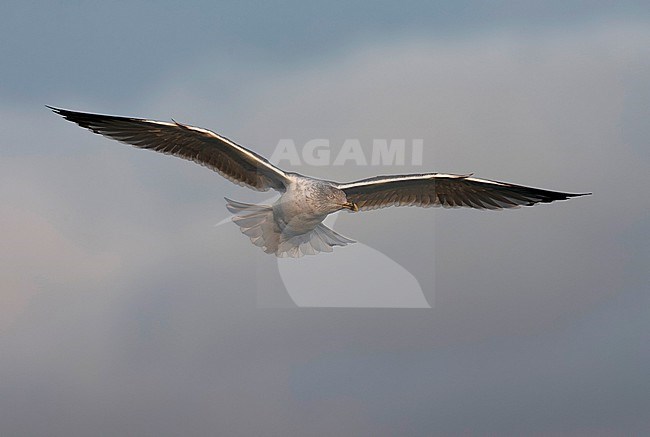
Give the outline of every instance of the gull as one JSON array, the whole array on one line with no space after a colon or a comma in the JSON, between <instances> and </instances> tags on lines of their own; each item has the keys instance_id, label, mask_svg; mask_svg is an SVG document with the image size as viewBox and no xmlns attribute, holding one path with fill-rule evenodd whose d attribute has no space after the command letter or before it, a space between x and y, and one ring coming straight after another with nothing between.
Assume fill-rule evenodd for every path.
<instances>
[{"instance_id":1,"label":"gull","mask_svg":"<svg viewBox=\"0 0 650 437\"><path fill-rule=\"evenodd\" d=\"M124 143L189 160L212 169L233 183L259 191L275 190L282 194L272 205L258 205L239 202L225 198L228 210L235 215L232 219L253 244L268 254L274 254L278 257L297 257L332 251L334 246L345 246L355 241L341 235L324 225L323 221L328 215L344 209L354 212L371 210L393 206L446 207L463 207L492 210L505 209L563 200L592 193L571 194L476 178L471 175L433 173L379 176L347 183L341 183L313 178L296 173L283 171L258 154L212 131L174 121L170 122L79 112L47 106L52 111L90 131Z\"/></svg>"}]
</instances>

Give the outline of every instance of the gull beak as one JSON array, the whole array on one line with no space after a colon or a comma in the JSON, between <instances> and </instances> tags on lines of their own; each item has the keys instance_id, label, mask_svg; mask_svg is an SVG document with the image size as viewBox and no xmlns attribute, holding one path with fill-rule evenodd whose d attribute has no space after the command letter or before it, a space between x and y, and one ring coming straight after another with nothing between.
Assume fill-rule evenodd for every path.
<instances>
[{"instance_id":1,"label":"gull beak","mask_svg":"<svg viewBox=\"0 0 650 437\"><path fill-rule=\"evenodd\" d=\"M342 206L354 212L358 212L359 209L358 208L357 204L353 202L347 202L342 205Z\"/></svg>"}]
</instances>

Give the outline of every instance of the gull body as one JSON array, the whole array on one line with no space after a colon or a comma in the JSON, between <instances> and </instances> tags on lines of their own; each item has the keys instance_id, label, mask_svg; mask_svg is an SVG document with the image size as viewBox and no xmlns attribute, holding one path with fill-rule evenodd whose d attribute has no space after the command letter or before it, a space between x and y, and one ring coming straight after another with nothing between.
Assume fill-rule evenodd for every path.
<instances>
[{"instance_id":1,"label":"gull body","mask_svg":"<svg viewBox=\"0 0 650 437\"><path fill-rule=\"evenodd\" d=\"M242 233L250 237L253 244L262 247L265 252L274 253L280 257L288 256L293 257L331 251L333 246L353 243L354 241L339 234L321 223L330 214L345 209L357 211L356 203L348 202L344 191L331 182L310 178L294 173L287 173L287 181L284 192L271 206L244 204L227 199L227 208L234 214L233 221L240 226Z\"/></svg>"},{"instance_id":2,"label":"gull body","mask_svg":"<svg viewBox=\"0 0 650 437\"><path fill-rule=\"evenodd\" d=\"M311 231L330 214L345 208L354 210L354 205L347 201L345 193L329 182L305 177L297 174L288 174L290 182L286 190L273 205L273 210L277 221L285 226L287 231L295 235Z\"/></svg>"},{"instance_id":3,"label":"gull body","mask_svg":"<svg viewBox=\"0 0 650 437\"><path fill-rule=\"evenodd\" d=\"M552 191L461 175L438 173L380 176L348 183L341 183L323 180L281 170L256 153L209 130L179 123L87 113L49 107L56 113L73 122L94 132L124 143L193 161L210 168L234 183L259 191L276 190L282 194L272 205L253 205L226 199L228 209L234 214L233 220L253 244L278 257L294 257L332 251L334 246L344 246L355 241L337 233L323 224L323 220L330 214L344 209L355 212L395 206L444 207L466 207L478 209L504 209L562 200L591 193L575 194Z\"/></svg>"}]
</instances>

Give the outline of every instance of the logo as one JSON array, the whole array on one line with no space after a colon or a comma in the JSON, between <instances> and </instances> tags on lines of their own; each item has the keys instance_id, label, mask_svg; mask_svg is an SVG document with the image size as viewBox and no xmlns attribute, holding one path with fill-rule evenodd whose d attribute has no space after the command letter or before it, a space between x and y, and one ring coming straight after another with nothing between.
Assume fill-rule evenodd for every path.
<instances>
[{"instance_id":1,"label":"logo","mask_svg":"<svg viewBox=\"0 0 650 437\"><path fill-rule=\"evenodd\" d=\"M326 139L312 139L308 141L298 150L295 142L291 139L280 139L270 159L273 164L280 165L287 163L293 166L305 165L310 166L340 166L351 164L358 166L402 166L406 165L421 166L423 161L423 139L414 139L409 142L408 148L406 139L374 139L370 145L370 151L365 151L361 141L357 139L347 139L338 147L332 147L330 140Z\"/></svg>"}]
</instances>

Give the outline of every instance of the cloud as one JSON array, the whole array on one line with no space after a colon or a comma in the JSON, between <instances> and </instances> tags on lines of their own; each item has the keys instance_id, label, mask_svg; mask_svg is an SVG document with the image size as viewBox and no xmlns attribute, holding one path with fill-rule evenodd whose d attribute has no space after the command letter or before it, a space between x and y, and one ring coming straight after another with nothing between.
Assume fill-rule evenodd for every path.
<instances>
[{"instance_id":1,"label":"cloud","mask_svg":"<svg viewBox=\"0 0 650 437\"><path fill-rule=\"evenodd\" d=\"M275 260L251 245L234 226L212 226L226 216L222 196L253 202L260 197L192 164L118 145L85 132L42 110L0 107L8 149L3 149L0 194L3 200L0 256L3 261L0 378L4 395L0 402L0 422L8 434L90 435L109 428L113 433L194 434L330 434L331 429L378 436L395 430L390 423L406 426L414 435L430 433L432 423L449 433L490 429L500 434L614 427L625 431L625 422L644 425L640 407L647 399L629 387L644 378L643 367L632 365L644 314L630 310L644 301L635 291L647 282L642 241L647 241L648 179L645 120L637 116L650 72L647 61L650 33L639 27L616 25L525 38L506 34L452 41L416 39L352 48L345 54L286 69L275 66L238 75L220 74L218 61L206 56L174 71L128 114L176 119L219 131L269 157L279 139L329 138L334 146L351 137L368 146L374 138L424 138L424 166L397 170L458 172L558 190L595 192L592 197L506 212L400 209L339 217L336 229L392 257L419 279L428 298L435 292L434 310L258 309L255 302L284 290ZM337 180L357 179L395 168L301 167L294 170ZM85 103L83 109L105 112L98 98L69 97ZM517 418L505 413L514 403L520 406ZM611 408L623 396L629 409ZM237 93L225 93L228 77ZM621 356L592 368L591 362ZM600 341L609 329L614 331L606 343ZM553 404L538 414L537 406Z\"/></svg>"}]
</instances>

